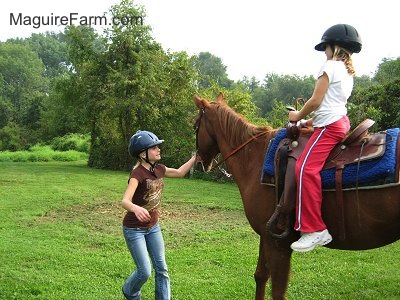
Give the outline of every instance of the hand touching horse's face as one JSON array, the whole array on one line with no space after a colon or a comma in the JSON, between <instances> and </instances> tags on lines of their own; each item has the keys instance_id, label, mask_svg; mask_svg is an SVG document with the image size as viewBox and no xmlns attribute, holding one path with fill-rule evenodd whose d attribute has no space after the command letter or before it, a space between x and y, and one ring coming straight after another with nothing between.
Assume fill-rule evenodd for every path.
<instances>
[{"instance_id":1,"label":"hand touching horse's face","mask_svg":"<svg viewBox=\"0 0 400 300\"><path fill-rule=\"evenodd\" d=\"M204 171L208 171L211 169L213 160L220 151L216 142L215 138L212 137L215 136L214 129L208 122L207 118L211 118L212 110L211 106L208 101L204 100L197 96L195 96L195 101L196 105L199 109L199 113L196 120L194 125L196 132L196 145L198 154L201 158L200 162L202 163Z\"/></svg>"}]
</instances>

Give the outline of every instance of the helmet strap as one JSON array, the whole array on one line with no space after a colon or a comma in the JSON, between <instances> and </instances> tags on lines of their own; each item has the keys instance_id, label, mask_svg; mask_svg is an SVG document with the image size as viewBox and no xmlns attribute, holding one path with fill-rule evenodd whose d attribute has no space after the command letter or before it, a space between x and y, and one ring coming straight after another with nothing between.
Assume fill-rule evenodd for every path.
<instances>
[{"instance_id":1,"label":"helmet strap","mask_svg":"<svg viewBox=\"0 0 400 300\"><path fill-rule=\"evenodd\" d=\"M157 177L155 173L155 167L157 163L157 162L152 163L149 161L148 154L148 149L146 149L146 156L144 160L150 165L150 171L152 174L153 175L156 177Z\"/></svg>"}]
</instances>

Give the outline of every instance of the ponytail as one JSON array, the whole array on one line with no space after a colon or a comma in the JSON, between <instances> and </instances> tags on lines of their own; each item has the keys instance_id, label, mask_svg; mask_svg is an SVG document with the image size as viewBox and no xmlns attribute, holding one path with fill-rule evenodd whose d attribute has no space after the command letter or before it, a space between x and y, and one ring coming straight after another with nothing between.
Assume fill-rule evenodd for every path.
<instances>
[{"instance_id":1,"label":"ponytail","mask_svg":"<svg viewBox=\"0 0 400 300\"><path fill-rule=\"evenodd\" d=\"M333 56L333 60L339 61L343 61L347 70L348 74L352 76L355 76L355 71L352 60L351 56L351 52L343 48L336 45L335 46Z\"/></svg>"}]
</instances>

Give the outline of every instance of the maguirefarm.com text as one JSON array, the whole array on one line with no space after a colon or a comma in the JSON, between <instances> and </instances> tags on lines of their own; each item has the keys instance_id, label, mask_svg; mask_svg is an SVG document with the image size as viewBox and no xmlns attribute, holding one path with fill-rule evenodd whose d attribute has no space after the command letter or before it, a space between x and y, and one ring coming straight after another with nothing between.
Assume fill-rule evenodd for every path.
<instances>
[{"instance_id":1,"label":"maguirefarm.com text","mask_svg":"<svg viewBox=\"0 0 400 300\"><path fill-rule=\"evenodd\" d=\"M24 15L21 13L10 13L10 25L15 26L31 26L37 30L43 26L61 26L78 25L95 26L120 25L124 26L135 25L143 25L143 16L126 16L120 17L114 16L110 18L104 15L102 16L89 16L79 15L79 13L70 13L67 15L54 15L52 12L51 15L45 16L32 16Z\"/></svg>"}]
</instances>

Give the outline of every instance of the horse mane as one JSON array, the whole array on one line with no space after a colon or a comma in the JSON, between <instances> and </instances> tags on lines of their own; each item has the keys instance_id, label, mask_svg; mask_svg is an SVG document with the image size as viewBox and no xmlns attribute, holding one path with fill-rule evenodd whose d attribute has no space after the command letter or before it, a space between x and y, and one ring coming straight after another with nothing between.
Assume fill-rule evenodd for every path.
<instances>
[{"instance_id":1,"label":"horse mane","mask_svg":"<svg viewBox=\"0 0 400 300\"><path fill-rule=\"evenodd\" d=\"M225 103L221 103L211 102L216 104L216 111L221 128L225 128L225 132L226 136L230 137L233 144L239 144L248 139L262 132L267 131L276 131L270 126L259 126L251 123L247 120L241 115L235 111Z\"/></svg>"}]
</instances>

